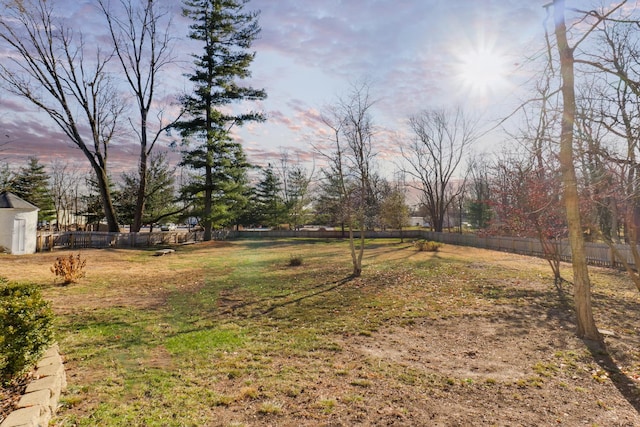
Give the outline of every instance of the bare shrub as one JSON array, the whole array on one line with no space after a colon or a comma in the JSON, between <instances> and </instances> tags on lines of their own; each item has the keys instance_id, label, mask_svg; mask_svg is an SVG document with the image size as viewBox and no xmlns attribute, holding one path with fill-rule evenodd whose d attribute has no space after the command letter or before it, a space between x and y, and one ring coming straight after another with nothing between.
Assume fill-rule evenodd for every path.
<instances>
[{"instance_id":1,"label":"bare shrub","mask_svg":"<svg viewBox=\"0 0 640 427\"><path fill-rule=\"evenodd\" d=\"M70 254L69 256L61 257L57 257L55 262L50 271L58 277L62 277L63 281L65 285L77 282L77 281L85 276L84 268L86 264L86 259L81 258L80 254L74 255Z\"/></svg>"}]
</instances>

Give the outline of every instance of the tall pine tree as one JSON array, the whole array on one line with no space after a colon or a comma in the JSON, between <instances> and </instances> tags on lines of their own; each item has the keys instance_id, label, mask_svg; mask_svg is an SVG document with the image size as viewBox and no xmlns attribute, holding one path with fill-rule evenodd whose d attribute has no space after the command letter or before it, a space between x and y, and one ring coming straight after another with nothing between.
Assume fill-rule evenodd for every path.
<instances>
[{"instance_id":1,"label":"tall pine tree","mask_svg":"<svg viewBox=\"0 0 640 427\"><path fill-rule=\"evenodd\" d=\"M194 92L184 97L182 101L187 118L176 125L189 149L183 153L182 165L189 167L198 173L198 178L188 188L191 197L198 196L202 205L202 220L205 240L211 240L213 226L221 223L220 218L229 215L236 210L232 203L242 199L244 192L241 183L248 167L241 145L233 141L230 136L231 127L250 121L264 121L263 115L258 112L233 113L230 104L250 100L260 100L266 98L265 90L240 85L238 82L250 77L249 67L255 56L249 49L260 31L257 20L258 12L248 12L243 9L248 0L184 0L183 15L193 20L189 37L204 44L202 54L194 54L194 72L189 77L194 86Z\"/></svg>"},{"instance_id":2,"label":"tall pine tree","mask_svg":"<svg viewBox=\"0 0 640 427\"><path fill-rule=\"evenodd\" d=\"M218 141L211 156L207 152L208 147L204 145L183 154L182 164L198 172L207 170L207 161L211 165L208 183L206 174L195 173L190 176L187 184L181 187L181 197L191 208L192 215L200 218L200 224L204 226L204 222L208 219L211 228L220 228L231 225L241 216L249 198L249 191L247 174L248 164L241 145L233 142L229 137L224 140ZM207 191L208 188L210 195L206 195Z\"/></svg>"}]
</instances>

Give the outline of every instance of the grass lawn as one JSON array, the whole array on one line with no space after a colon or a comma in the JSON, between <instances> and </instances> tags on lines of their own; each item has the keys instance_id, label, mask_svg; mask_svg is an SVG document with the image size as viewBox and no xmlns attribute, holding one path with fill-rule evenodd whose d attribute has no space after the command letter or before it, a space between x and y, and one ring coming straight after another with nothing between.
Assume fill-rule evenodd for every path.
<instances>
[{"instance_id":1,"label":"grass lawn","mask_svg":"<svg viewBox=\"0 0 640 427\"><path fill-rule=\"evenodd\" d=\"M38 282L57 315L58 342L65 361L69 385L54 424L61 426L165 426L536 425L640 425L638 390L640 374L640 296L623 273L592 268L595 311L599 328L612 332L606 338L608 352L593 350L574 336L570 283L557 290L545 261L510 254L446 245L436 253L418 252L408 243L389 240L368 241L362 278L350 279L351 266L347 242L291 239L213 242L178 247L174 254L158 257L145 250L85 250L87 276L69 287L56 285L49 270L59 252L19 257L0 256L1 273L11 280ZM292 257L301 257L302 266L288 266ZM564 266L564 275L570 279L570 267Z\"/></svg>"}]
</instances>

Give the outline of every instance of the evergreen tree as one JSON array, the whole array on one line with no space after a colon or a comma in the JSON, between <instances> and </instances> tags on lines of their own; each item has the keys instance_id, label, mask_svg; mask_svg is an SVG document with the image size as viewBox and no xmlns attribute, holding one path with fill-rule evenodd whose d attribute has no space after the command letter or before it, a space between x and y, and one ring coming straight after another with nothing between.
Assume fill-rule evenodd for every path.
<instances>
[{"instance_id":1,"label":"evergreen tree","mask_svg":"<svg viewBox=\"0 0 640 427\"><path fill-rule=\"evenodd\" d=\"M257 202L256 189L252 186L247 186L244 194L245 198L245 202L235 218L236 229L241 225L245 227L249 227L253 228L261 223L261 219Z\"/></svg>"},{"instance_id":2,"label":"evergreen tree","mask_svg":"<svg viewBox=\"0 0 640 427\"><path fill-rule=\"evenodd\" d=\"M0 192L7 191L12 192L13 173L9 167L8 163L1 162L0 165Z\"/></svg>"},{"instance_id":3,"label":"evergreen tree","mask_svg":"<svg viewBox=\"0 0 640 427\"><path fill-rule=\"evenodd\" d=\"M144 197L145 203L143 209L142 224L152 224L175 215L182 210L176 204L176 199L174 190L175 178L164 153L150 155L150 163L146 175L147 183L143 186L146 190ZM118 201L118 216L123 222L133 224L135 217L135 208L137 204L139 186L139 173L124 173L122 177Z\"/></svg>"},{"instance_id":4,"label":"evergreen tree","mask_svg":"<svg viewBox=\"0 0 640 427\"><path fill-rule=\"evenodd\" d=\"M124 224L133 224L135 208L136 204L135 203L139 179L135 174L125 172L121 176L119 187L118 197L114 201L114 203L119 220Z\"/></svg>"},{"instance_id":5,"label":"evergreen tree","mask_svg":"<svg viewBox=\"0 0 640 427\"><path fill-rule=\"evenodd\" d=\"M85 217L87 225L93 225L95 231L100 231L100 223L106 220L106 218L102 195L101 196L100 184L93 173L85 178L85 185L87 189L87 193L83 194L80 198L82 207L82 212L76 213ZM107 184L110 194L112 194L114 201L122 200L122 196L116 189L111 178L107 176ZM114 208L118 205L114 204ZM106 226L110 228L108 224Z\"/></svg>"},{"instance_id":6,"label":"evergreen tree","mask_svg":"<svg viewBox=\"0 0 640 427\"><path fill-rule=\"evenodd\" d=\"M183 97L182 103L187 119L174 126L181 132L184 142L191 145L183 155L182 164L196 171L198 175L187 188L187 196L199 198L202 206L202 222L205 231L204 240L211 240L212 228L230 219L244 198L244 187L247 163L241 146L231 140L229 133L232 127L250 121L263 121L263 115L257 112L233 113L229 105L233 103L248 100L260 100L266 97L264 90L239 85L238 81L250 77L249 67L256 54L248 51L260 30L257 20L258 12L245 12L244 7L248 0L185 0L183 14L194 22L190 27L189 38L203 43L203 53L194 55L195 70L189 77L194 86L194 92Z\"/></svg>"},{"instance_id":7,"label":"evergreen tree","mask_svg":"<svg viewBox=\"0 0 640 427\"><path fill-rule=\"evenodd\" d=\"M321 177L317 194L314 204L314 211L315 217L314 222L335 226L339 226L344 233L346 217L343 194L340 189L340 177L330 164L327 168L321 170ZM347 182L345 187L350 188L353 186L351 182Z\"/></svg>"},{"instance_id":8,"label":"evergreen tree","mask_svg":"<svg viewBox=\"0 0 640 427\"><path fill-rule=\"evenodd\" d=\"M182 165L186 165L198 172L204 170L209 172L205 174L197 173L192 174L188 183L182 187L182 200L188 205L193 206L192 216L197 216L205 229L220 228L234 224L241 215L244 208L248 201L248 188L247 169L250 167L240 144L235 143L229 138L225 138L225 141L219 141L216 145L216 149L207 155L206 147L202 147L183 153Z\"/></svg>"},{"instance_id":9,"label":"evergreen tree","mask_svg":"<svg viewBox=\"0 0 640 427\"><path fill-rule=\"evenodd\" d=\"M176 204L175 181L175 177L166 158L166 153L152 154L147 174L147 182L145 186L146 191L142 220L142 224L152 224L168 218L174 218L176 214L183 210Z\"/></svg>"},{"instance_id":10,"label":"evergreen tree","mask_svg":"<svg viewBox=\"0 0 640 427\"><path fill-rule=\"evenodd\" d=\"M85 218L87 225L93 225L95 230L99 230L99 226L100 222L104 217L104 212L100 197L100 195L95 192L96 183L91 184L95 188L89 193L81 196L81 201L84 207L84 212L80 212Z\"/></svg>"},{"instance_id":11,"label":"evergreen tree","mask_svg":"<svg viewBox=\"0 0 640 427\"><path fill-rule=\"evenodd\" d=\"M256 187L255 192L257 213L261 223L271 227L277 227L286 220L287 212L286 206L282 194L282 183L274 171L270 164L263 172L264 174L263 178Z\"/></svg>"},{"instance_id":12,"label":"evergreen tree","mask_svg":"<svg viewBox=\"0 0 640 427\"><path fill-rule=\"evenodd\" d=\"M307 221L310 217L309 208L311 201L309 190L310 178L304 169L299 166L297 166L288 171L287 177L288 185L285 192L286 206L289 219L289 223L292 229L296 229Z\"/></svg>"},{"instance_id":13,"label":"evergreen tree","mask_svg":"<svg viewBox=\"0 0 640 427\"><path fill-rule=\"evenodd\" d=\"M55 211L54 202L50 192L48 183L49 177L44 167L36 157L30 157L26 166L21 167L14 177L11 186L11 191L18 196L39 208L38 217L38 221L47 221L55 218Z\"/></svg>"}]
</instances>

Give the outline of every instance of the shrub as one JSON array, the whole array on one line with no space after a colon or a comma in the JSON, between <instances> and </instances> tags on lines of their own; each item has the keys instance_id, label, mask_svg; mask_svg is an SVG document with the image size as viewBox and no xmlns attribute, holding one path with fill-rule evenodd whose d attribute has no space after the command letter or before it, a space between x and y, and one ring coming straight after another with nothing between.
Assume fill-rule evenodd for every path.
<instances>
[{"instance_id":1,"label":"shrub","mask_svg":"<svg viewBox=\"0 0 640 427\"><path fill-rule=\"evenodd\" d=\"M68 257L57 257L55 262L50 271L58 277L63 277L63 284L68 285L66 284L74 283L81 278L85 276L84 268L86 264L86 259L82 259L80 254L74 257L71 253Z\"/></svg>"},{"instance_id":2,"label":"shrub","mask_svg":"<svg viewBox=\"0 0 640 427\"><path fill-rule=\"evenodd\" d=\"M5 278L0 278L0 376L4 382L21 374L33 365L52 342L53 338L53 314L49 305L42 297L40 291L32 284L10 284Z\"/></svg>"},{"instance_id":3,"label":"shrub","mask_svg":"<svg viewBox=\"0 0 640 427\"><path fill-rule=\"evenodd\" d=\"M290 258L289 262L289 266L300 266L303 264L303 260L302 256L296 255L292 255Z\"/></svg>"},{"instance_id":4,"label":"shrub","mask_svg":"<svg viewBox=\"0 0 640 427\"><path fill-rule=\"evenodd\" d=\"M419 240L414 242L414 246L418 251L437 252L442 245L442 243L424 240Z\"/></svg>"}]
</instances>

